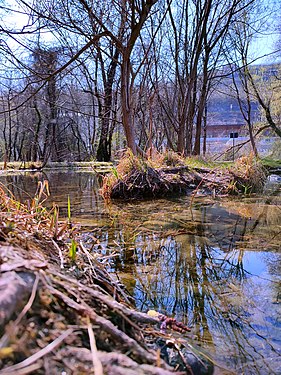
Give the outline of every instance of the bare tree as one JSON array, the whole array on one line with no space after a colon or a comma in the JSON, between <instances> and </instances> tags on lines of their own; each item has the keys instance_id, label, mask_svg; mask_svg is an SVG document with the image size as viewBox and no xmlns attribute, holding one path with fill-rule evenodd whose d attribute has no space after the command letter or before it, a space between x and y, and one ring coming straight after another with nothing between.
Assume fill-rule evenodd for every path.
<instances>
[{"instance_id":1,"label":"bare tree","mask_svg":"<svg viewBox=\"0 0 281 375\"><path fill-rule=\"evenodd\" d=\"M237 21L242 13L254 0L244 1L240 0L230 1L207 0L202 2L196 2L184 1L179 4L169 4L169 18L168 23L170 32L168 42L170 46L170 52L167 57L174 63L168 63L174 94L172 100L167 97L164 101L167 103L166 110L169 120L177 135L177 152L191 154L200 154L201 147L202 124L209 90L216 70L223 61L222 51L228 48L228 41L226 37L231 25ZM170 92L166 91L169 96Z\"/></svg>"},{"instance_id":2,"label":"bare tree","mask_svg":"<svg viewBox=\"0 0 281 375\"><path fill-rule=\"evenodd\" d=\"M106 122L108 111L108 105L110 105L112 87L111 82L114 77L116 67L116 63L120 53L122 57L120 63L121 85L121 95L122 117L124 129L127 141L127 145L131 148L133 153L137 152L135 131L131 107L131 94L134 78L132 71L131 57L134 47L144 25L150 14L152 7L158 0L151 0L143 1L133 0L127 1L123 0L118 2L90 3L86 0L80 0L75 3L55 2L41 2L30 3L24 0L19 0L31 14L34 23L47 28L53 32L69 32L75 35L79 34L80 38L78 42L80 46L76 56L72 56L71 62L79 56L89 48L97 48L102 49L107 56L111 56L112 61L108 67L105 85L107 92L105 95L104 116L103 129L102 134L104 135L108 126ZM104 153L101 148L107 147L104 136L102 136L100 144L100 154ZM106 44L109 39L116 52L106 50ZM102 63L102 54L99 52L100 63ZM52 74L56 74L55 70Z\"/></svg>"},{"instance_id":3,"label":"bare tree","mask_svg":"<svg viewBox=\"0 0 281 375\"><path fill-rule=\"evenodd\" d=\"M237 101L244 120L247 125L251 146L255 156L258 156L257 148L255 143L253 127L252 108L254 99L248 77L248 58L249 60L251 42L255 36L251 22L251 18L255 15L257 16L257 9L256 4L253 4L250 9L245 10L240 19L233 25L232 32L229 33L229 37L231 41L231 46L233 46L232 53L226 56L227 61L229 61L229 67L231 74L233 86L233 94ZM235 62L230 61L231 56ZM256 18L255 23L259 22Z\"/></svg>"},{"instance_id":4,"label":"bare tree","mask_svg":"<svg viewBox=\"0 0 281 375\"><path fill-rule=\"evenodd\" d=\"M114 128L121 120L127 144L135 154L155 144L160 150L161 144L185 154L200 154L202 134L206 120L206 107L209 93L220 65L225 63L224 53L232 55L231 48L238 48L228 35L243 24L243 15L259 0L182 0L108 0L104 1L72 0L17 0L21 10L10 10L27 16L25 26L8 28L0 21L0 31L5 37L0 47L8 65L16 67L21 78L21 89L12 90L13 96L9 102L11 107L3 106L3 110L25 117L16 111L20 106L31 114L32 124L25 123L24 139L18 134L16 138L21 155L26 154L30 159L61 160L68 158L89 158L96 156L98 160L110 160ZM246 69L243 73L251 87L250 91L264 106L268 104L259 90L255 77L250 78ZM14 148L9 140L8 127L16 131L18 120L6 114L6 142L8 149ZM278 128L271 110L270 114L264 109L272 128ZM32 64L29 56L43 50L37 64Z\"/></svg>"},{"instance_id":5,"label":"bare tree","mask_svg":"<svg viewBox=\"0 0 281 375\"><path fill-rule=\"evenodd\" d=\"M229 63L231 58L234 63L234 70L232 69L233 82L241 112L248 127L249 135L253 151L257 155L253 132L253 122L251 116L251 103L254 101L258 102L265 116L268 125L276 135L281 136L281 130L278 124L278 120L274 114L273 108L276 97L276 93L280 91L280 81L278 84L278 75L280 77L280 71L273 67L274 72L268 73L269 69L256 66L251 64L254 59L250 53L251 43L263 33L269 33L270 31L267 22L272 16L276 10L271 8L263 8L260 2L256 1L247 9L245 9L240 18L232 27L230 35L232 49L232 53L227 56ZM278 57L278 42L277 49L274 53ZM244 95L244 99L241 95L241 88ZM281 5L276 5L279 9Z\"/></svg>"}]
</instances>

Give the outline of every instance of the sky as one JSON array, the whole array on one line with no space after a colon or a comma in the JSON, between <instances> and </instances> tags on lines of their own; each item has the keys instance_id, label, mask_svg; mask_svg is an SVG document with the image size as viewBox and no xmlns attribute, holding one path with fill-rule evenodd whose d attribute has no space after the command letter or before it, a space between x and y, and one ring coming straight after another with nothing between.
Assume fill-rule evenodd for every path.
<instances>
[{"instance_id":1,"label":"sky","mask_svg":"<svg viewBox=\"0 0 281 375\"><path fill-rule=\"evenodd\" d=\"M276 51L278 38L280 38L280 33L275 32L272 30L266 34L260 35L258 39L254 41L250 51L251 55L251 60L254 61L254 64L264 64L268 63L281 62L281 52L272 55L272 51ZM8 27L10 26L15 27L20 31L24 26L28 24L29 19L25 14L19 13L15 13L10 16L2 18L1 23L4 21L5 26ZM6 0L6 4L15 10L19 10L20 12L20 7L17 5L16 0ZM281 0L263 0L270 4L275 3L277 8L280 7L280 15L281 13ZM49 33L45 33L43 37L44 37L45 42L50 42L54 37ZM278 15L271 24L272 28L276 28L277 24L276 20L280 20L281 16ZM273 18L277 15L274 13Z\"/></svg>"},{"instance_id":2,"label":"sky","mask_svg":"<svg viewBox=\"0 0 281 375\"><path fill-rule=\"evenodd\" d=\"M251 48L251 56L253 57L254 63L255 64L259 64L274 63L281 62L281 52L272 54L276 50L277 36L276 34L272 34L263 37L258 40L254 42Z\"/></svg>"}]
</instances>

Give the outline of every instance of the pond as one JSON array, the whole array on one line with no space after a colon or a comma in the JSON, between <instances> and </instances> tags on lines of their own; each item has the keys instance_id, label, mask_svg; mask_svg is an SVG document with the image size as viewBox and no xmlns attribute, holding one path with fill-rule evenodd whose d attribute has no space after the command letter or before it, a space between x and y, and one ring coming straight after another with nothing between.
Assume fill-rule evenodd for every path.
<instances>
[{"instance_id":1,"label":"pond","mask_svg":"<svg viewBox=\"0 0 281 375\"><path fill-rule=\"evenodd\" d=\"M113 202L109 205L105 205L98 192L100 181L93 172L53 171L43 173L29 173L1 176L0 181L5 184L16 197L24 201L33 198L38 181L49 180L51 195L45 203L50 205L54 202L60 206L60 217L66 217L68 194L71 202L72 219L81 223L83 242L89 249L112 257L109 268L120 280L134 298L136 307L144 311L152 309L174 317L192 327L190 342L203 348L217 365L215 373L245 375L281 374L281 183L278 177L269 181L262 196L215 199L199 195L139 202Z\"/></svg>"}]
</instances>

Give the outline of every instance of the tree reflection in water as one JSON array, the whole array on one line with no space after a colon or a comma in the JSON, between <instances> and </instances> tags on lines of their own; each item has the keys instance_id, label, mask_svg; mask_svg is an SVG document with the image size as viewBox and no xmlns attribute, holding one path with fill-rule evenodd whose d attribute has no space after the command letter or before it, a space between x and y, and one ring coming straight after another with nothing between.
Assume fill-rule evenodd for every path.
<instances>
[{"instance_id":1,"label":"tree reflection in water","mask_svg":"<svg viewBox=\"0 0 281 375\"><path fill-rule=\"evenodd\" d=\"M131 259L127 259L116 266L121 278L135 298L137 307L143 310L154 309L173 316L194 327L193 331L199 342L203 344L218 362L240 374L277 374L281 366L280 355L280 321L278 317L277 290L280 286L270 268L273 255L280 264L280 253L273 253L249 251L256 243L264 238L257 238L260 234L264 234L265 221L234 215L219 207L212 208L210 213L207 206L200 210L201 223L196 217L196 225L179 228L179 220L174 220L178 226L175 230L175 234L161 240L156 247L157 239L140 233L136 238L133 253L131 247ZM267 238L272 238L274 230L267 226ZM132 275L134 283L130 283L128 273Z\"/></svg>"},{"instance_id":2,"label":"tree reflection in water","mask_svg":"<svg viewBox=\"0 0 281 375\"><path fill-rule=\"evenodd\" d=\"M94 174L93 173L49 172L44 175L2 177L2 181L9 186L16 197L25 200L35 194L38 180L48 179L51 192L50 205L54 202L60 206L60 214L67 213L67 196L70 196L73 219L82 222L85 231L83 239L90 250L109 255L113 252L120 252L120 257L117 262L111 264L111 271L117 271L120 279L135 298L137 307L143 310L151 308L173 316L185 323L193 326L193 334L197 336L197 340L211 355L217 362L238 374L253 375L280 374L281 362L281 324L280 320L281 292L280 246L281 240L281 208L280 185L277 185L263 197L216 201L205 198L194 199L191 213L190 206L190 198L186 197L172 201L160 200L149 202L124 203L112 204L111 208L105 207L98 193L98 182Z\"/></svg>"}]
</instances>

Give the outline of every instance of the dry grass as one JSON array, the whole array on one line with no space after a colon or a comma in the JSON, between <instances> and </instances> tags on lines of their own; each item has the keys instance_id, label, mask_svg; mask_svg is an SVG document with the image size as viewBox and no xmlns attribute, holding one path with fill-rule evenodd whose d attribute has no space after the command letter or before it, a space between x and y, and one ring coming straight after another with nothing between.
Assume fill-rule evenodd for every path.
<instances>
[{"instance_id":1,"label":"dry grass","mask_svg":"<svg viewBox=\"0 0 281 375\"><path fill-rule=\"evenodd\" d=\"M250 154L249 156L244 156L240 158L235 162L234 166L230 168L230 172L233 174L234 178L233 183L230 187L230 193L232 189L237 192L241 192L245 194L256 192L261 192L264 186L266 178L266 172L263 166L261 161L254 156L254 154Z\"/></svg>"},{"instance_id":2,"label":"dry grass","mask_svg":"<svg viewBox=\"0 0 281 375\"><path fill-rule=\"evenodd\" d=\"M59 221L59 208L55 204L51 210L47 210L43 205L49 194L49 190L48 181L38 182L38 187L34 198L26 205L19 202L14 198L10 191L7 191L4 185L0 186L0 205L1 209L0 216L0 232L3 239L7 239L7 235L9 235L9 240L13 240L25 238L28 239L31 233L37 233L56 240L63 240L74 237L75 229L68 225L68 223Z\"/></svg>"},{"instance_id":3,"label":"dry grass","mask_svg":"<svg viewBox=\"0 0 281 375\"><path fill-rule=\"evenodd\" d=\"M185 167L185 160L181 156L174 152L168 151L164 153L160 153L154 150L150 157L146 159L134 156L130 150L128 150L121 159L116 168L114 168L111 174L104 176L103 183L100 193L105 200L109 200L115 193L114 192L126 186L135 191L137 199L138 195L137 192L138 188L142 190L141 196L156 196L161 189L164 194L169 190L168 184L172 185L171 192L176 186L176 179L173 181L164 180L157 170L167 167ZM179 189L182 189L182 182L178 180L179 184ZM127 196L124 189L124 195L120 194L126 199ZM130 197L134 196L132 191L129 196Z\"/></svg>"},{"instance_id":4,"label":"dry grass","mask_svg":"<svg viewBox=\"0 0 281 375\"><path fill-rule=\"evenodd\" d=\"M236 161L234 165L213 163L198 158L190 158L184 159L179 155L171 151L161 154L154 152L152 158L146 159L137 158L128 151L120 161L119 165L114 169L112 173L104 177L101 193L105 200L112 198L134 199L143 198L162 197L175 194L184 193L191 189L196 190L200 189L205 193L216 195L261 192L265 182L266 174L261 162L252 155L242 157Z\"/></svg>"}]
</instances>

